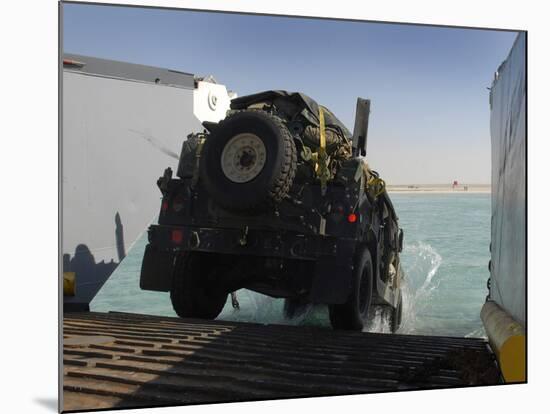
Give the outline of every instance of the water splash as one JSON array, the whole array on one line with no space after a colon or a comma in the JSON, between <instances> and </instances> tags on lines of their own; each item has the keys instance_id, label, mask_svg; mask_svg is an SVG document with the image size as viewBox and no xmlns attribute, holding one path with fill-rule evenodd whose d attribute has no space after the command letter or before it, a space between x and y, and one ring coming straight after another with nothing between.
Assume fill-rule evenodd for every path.
<instances>
[{"instance_id":1,"label":"water splash","mask_svg":"<svg viewBox=\"0 0 550 414\"><path fill-rule=\"evenodd\" d=\"M442 263L442 258L432 246L423 242L419 242L405 246L402 258L408 258L407 263L403 263L405 274L404 282L402 287L403 301L403 311L402 324L397 333L415 333L418 323L418 314L430 303L429 299L437 289L441 280L438 277L438 270ZM286 318L284 314L284 300L273 298L243 289L236 293L241 306L241 310L234 310L229 300L218 319L233 321L292 325L301 326L318 326L329 327L330 325L327 306L306 306L304 310L293 318ZM365 332L390 333L390 311L386 308L377 307L372 310L371 318L364 330Z\"/></svg>"},{"instance_id":2,"label":"water splash","mask_svg":"<svg viewBox=\"0 0 550 414\"><path fill-rule=\"evenodd\" d=\"M442 279L436 277L437 273L443 261L438 252L430 245L421 241L410 245L406 245L404 249L403 256L409 259L410 263L404 263L406 273L402 287L403 301L403 314L401 327L398 332L410 334L415 333L418 325L418 315L430 304L430 298L437 290Z\"/></svg>"},{"instance_id":3,"label":"water splash","mask_svg":"<svg viewBox=\"0 0 550 414\"><path fill-rule=\"evenodd\" d=\"M405 273L402 286L403 304L401 326L396 333L409 334L416 333L418 325L418 315L430 302L430 298L437 290L441 281L438 277L438 271L443 261L442 257L439 254L431 245L423 242L417 242L405 246L402 255L402 264ZM390 333L390 323L391 313L390 309L378 308L373 310L370 321L364 330L365 332L384 333Z\"/></svg>"},{"instance_id":4,"label":"water splash","mask_svg":"<svg viewBox=\"0 0 550 414\"><path fill-rule=\"evenodd\" d=\"M382 333L390 333L390 314L387 310L380 307L378 307L371 310L371 319L366 325L363 330L363 332Z\"/></svg>"},{"instance_id":5,"label":"water splash","mask_svg":"<svg viewBox=\"0 0 550 414\"><path fill-rule=\"evenodd\" d=\"M327 306L322 306L306 305L301 312L297 313L293 318L287 318L284 313L284 299L277 299L245 289L242 289L237 292L237 296L240 303L240 309L236 310L232 308L230 300L225 306L221 314L217 319L231 321L248 322L268 324L279 324L299 326L322 326L326 327L330 326Z\"/></svg>"}]
</instances>

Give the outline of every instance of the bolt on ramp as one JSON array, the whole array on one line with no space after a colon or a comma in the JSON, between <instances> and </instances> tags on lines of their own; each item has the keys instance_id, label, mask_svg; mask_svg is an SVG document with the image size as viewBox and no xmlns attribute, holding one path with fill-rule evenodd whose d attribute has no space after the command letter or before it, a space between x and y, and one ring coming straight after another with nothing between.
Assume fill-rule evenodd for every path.
<instances>
[{"instance_id":1,"label":"bolt on ramp","mask_svg":"<svg viewBox=\"0 0 550 414\"><path fill-rule=\"evenodd\" d=\"M63 321L63 408L65 412L95 409L145 407L292 398L497 384L501 382L501 376L487 342L478 338L443 337L334 331L325 328L272 325L176 318L112 312L108 313L85 312L81 313L65 313Z\"/></svg>"}]
</instances>

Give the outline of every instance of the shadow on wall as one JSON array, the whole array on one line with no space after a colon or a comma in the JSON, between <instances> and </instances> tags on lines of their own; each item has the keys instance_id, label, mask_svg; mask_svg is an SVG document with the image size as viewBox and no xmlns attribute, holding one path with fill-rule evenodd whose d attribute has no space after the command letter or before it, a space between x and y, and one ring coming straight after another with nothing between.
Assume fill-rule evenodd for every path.
<instances>
[{"instance_id":1,"label":"shadow on wall","mask_svg":"<svg viewBox=\"0 0 550 414\"><path fill-rule=\"evenodd\" d=\"M72 257L69 253L64 253L63 258L63 272L74 272L76 281L75 296L64 296L64 311L89 311L89 304L91 301L126 255L125 248L123 226L118 211L115 215L115 236L118 259L117 263L113 259L109 262L102 261L97 263L89 247L85 244L78 244Z\"/></svg>"}]
</instances>

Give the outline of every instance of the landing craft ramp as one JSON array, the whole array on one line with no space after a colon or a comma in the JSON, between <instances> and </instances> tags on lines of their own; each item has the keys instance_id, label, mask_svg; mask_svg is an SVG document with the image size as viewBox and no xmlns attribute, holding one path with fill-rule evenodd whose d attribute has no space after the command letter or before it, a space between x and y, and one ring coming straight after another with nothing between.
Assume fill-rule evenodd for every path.
<instances>
[{"instance_id":1,"label":"landing craft ramp","mask_svg":"<svg viewBox=\"0 0 550 414\"><path fill-rule=\"evenodd\" d=\"M500 382L499 372L487 344L483 339L471 338L381 334L334 331L317 327L301 327L200 320L121 313L92 313L65 313L63 324L64 345L63 352L63 411L92 409L174 405L336 395L475 385L496 384Z\"/></svg>"}]
</instances>

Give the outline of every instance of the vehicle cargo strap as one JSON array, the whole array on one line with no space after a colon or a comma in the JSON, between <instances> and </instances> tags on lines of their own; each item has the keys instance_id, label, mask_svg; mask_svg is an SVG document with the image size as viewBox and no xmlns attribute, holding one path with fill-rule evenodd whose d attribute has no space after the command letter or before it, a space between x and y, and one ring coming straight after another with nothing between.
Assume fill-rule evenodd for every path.
<instances>
[{"instance_id":1,"label":"vehicle cargo strap","mask_svg":"<svg viewBox=\"0 0 550 414\"><path fill-rule=\"evenodd\" d=\"M330 178L330 172L328 168L329 160L326 150L326 143L325 124L324 111L323 107L319 106L320 140L320 144L318 152L316 158L315 171L321 183L321 192L323 196L326 192L327 182Z\"/></svg>"}]
</instances>

